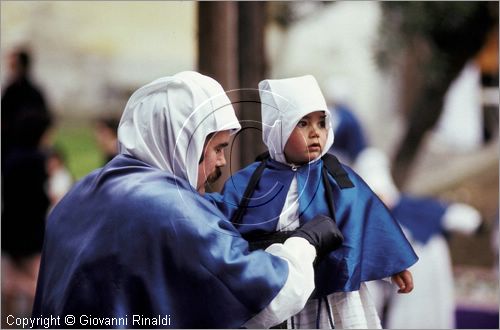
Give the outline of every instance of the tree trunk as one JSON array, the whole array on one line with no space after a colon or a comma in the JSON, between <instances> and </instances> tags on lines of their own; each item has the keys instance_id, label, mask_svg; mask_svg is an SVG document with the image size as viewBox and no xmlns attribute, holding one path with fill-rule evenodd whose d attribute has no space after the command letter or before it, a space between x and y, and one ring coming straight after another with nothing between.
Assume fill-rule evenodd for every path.
<instances>
[{"instance_id":1,"label":"tree trunk","mask_svg":"<svg viewBox=\"0 0 500 330\"><path fill-rule=\"evenodd\" d=\"M238 20L237 15L238 13L237 2L205 2L198 2L198 71L213 78L219 82L225 90L233 89L238 87L238 65L237 61L238 55L238 41L236 32Z\"/></svg>"},{"instance_id":2,"label":"tree trunk","mask_svg":"<svg viewBox=\"0 0 500 330\"><path fill-rule=\"evenodd\" d=\"M240 91L239 116L243 128L241 134L239 134L238 139L240 146L244 146L245 152L240 152L240 165L243 167L254 161L256 155L266 150L266 148L262 141L261 107L259 94L257 89L259 81L263 80L266 76L266 66L264 45L265 9L266 2L238 2L239 16L238 28L239 72Z\"/></svg>"},{"instance_id":3,"label":"tree trunk","mask_svg":"<svg viewBox=\"0 0 500 330\"><path fill-rule=\"evenodd\" d=\"M237 88L238 86L238 37L236 32L238 25L238 11L237 2L226 2L218 1L208 2L202 1L198 3L198 71L203 74L211 77L218 81L226 91ZM230 162L234 158L239 160L239 147L236 146L230 150L234 153L231 155L226 150L226 157L228 165L221 169L222 173L221 178L214 183L207 187L207 192L214 191L220 191L224 182L230 177L230 169L234 166ZM233 98L235 93L227 93L233 103L237 101Z\"/></svg>"},{"instance_id":4,"label":"tree trunk","mask_svg":"<svg viewBox=\"0 0 500 330\"><path fill-rule=\"evenodd\" d=\"M265 150L262 140L260 113L260 97L257 89L259 81L265 78L266 66L264 48L264 33L266 14L265 10L266 6L265 2L198 2L198 69L200 73L210 76L221 84L232 102L243 129L237 134L226 155L228 164L223 170L221 179L208 190L219 190L231 173L251 163L257 155Z\"/></svg>"}]
</instances>

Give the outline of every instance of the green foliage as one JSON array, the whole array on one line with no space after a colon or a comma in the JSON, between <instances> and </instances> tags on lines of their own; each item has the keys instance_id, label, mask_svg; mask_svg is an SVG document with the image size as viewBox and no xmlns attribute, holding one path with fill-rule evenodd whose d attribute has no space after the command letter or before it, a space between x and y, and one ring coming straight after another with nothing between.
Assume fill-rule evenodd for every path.
<instances>
[{"instance_id":1,"label":"green foliage","mask_svg":"<svg viewBox=\"0 0 500 330\"><path fill-rule=\"evenodd\" d=\"M406 2L381 2L384 17L381 27L381 38L378 46L379 54L379 63L383 67L396 57L400 51L410 46L416 39L425 40L433 53L439 53L438 56L446 56L448 60L453 60L453 57L459 57L470 56L479 50L484 41L487 32L498 20L498 2L466 1L412 1Z\"/></svg>"},{"instance_id":2,"label":"green foliage","mask_svg":"<svg viewBox=\"0 0 500 330\"><path fill-rule=\"evenodd\" d=\"M93 128L91 123L86 121L74 122L68 122L64 121L57 126L54 142L56 146L61 149L64 154L67 166L72 174L77 180L88 174L93 170L103 165L103 158L95 140Z\"/></svg>"}]
</instances>

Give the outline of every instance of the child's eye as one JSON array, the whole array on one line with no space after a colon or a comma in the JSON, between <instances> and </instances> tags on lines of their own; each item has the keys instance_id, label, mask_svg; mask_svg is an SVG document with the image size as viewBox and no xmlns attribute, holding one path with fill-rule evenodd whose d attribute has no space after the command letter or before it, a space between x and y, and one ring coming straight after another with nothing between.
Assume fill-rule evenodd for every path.
<instances>
[{"instance_id":1,"label":"child's eye","mask_svg":"<svg viewBox=\"0 0 500 330\"><path fill-rule=\"evenodd\" d=\"M325 128L326 126L326 121L321 121L319 124L319 125L321 128Z\"/></svg>"},{"instance_id":2,"label":"child's eye","mask_svg":"<svg viewBox=\"0 0 500 330\"><path fill-rule=\"evenodd\" d=\"M302 128L307 126L307 122L303 120L302 120L297 123L297 127Z\"/></svg>"}]
</instances>

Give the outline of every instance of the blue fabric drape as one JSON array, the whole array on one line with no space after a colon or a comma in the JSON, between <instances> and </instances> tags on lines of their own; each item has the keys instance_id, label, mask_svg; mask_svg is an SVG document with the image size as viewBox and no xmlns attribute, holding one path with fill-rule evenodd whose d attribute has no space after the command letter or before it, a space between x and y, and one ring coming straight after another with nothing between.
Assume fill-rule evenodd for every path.
<instances>
[{"instance_id":1,"label":"blue fabric drape","mask_svg":"<svg viewBox=\"0 0 500 330\"><path fill-rule=\"evenodd\" d=\"M402 226L408 229L411 234L412 238L425 245L433 235L440 235L445 234L443 227L443 217L448 205L445 203L432 198L422 197L412 197L402 194L396 206L392 209L392 213Z\"/></svg>"}]
</instances>

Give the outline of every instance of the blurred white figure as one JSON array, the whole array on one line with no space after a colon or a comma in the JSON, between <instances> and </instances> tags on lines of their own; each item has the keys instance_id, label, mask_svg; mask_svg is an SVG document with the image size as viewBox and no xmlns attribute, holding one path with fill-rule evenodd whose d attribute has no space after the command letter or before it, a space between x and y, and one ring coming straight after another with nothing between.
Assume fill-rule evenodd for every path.
<instances>
[{"instance_id":1,"label":"blurred white figure","mask_svg":"<svg viewBox=\"0 0 500 330\"><path fill-rule=\"evenodd\" d=\"M358 160L355 169L387 206L401 225L419 258L418 262L410 268L414 279L415 287L410 295L397 295L395 291L385 283L381 281L372 282L368 284L386 328L412 329L419 328L447 329L455 327L455 310L452 265L448 247L445 237L446 232L454 231L469 234L473 233L481 223L481 216L476 209L468 205L459 203L447 204L436 199L432 198L411 197L400 193L393 182L387 157L378 150L372 149L364 152Z\"/></svg>"},{"instance_id":2,"label":"blurred white figure","mask_svg":"<svg viewBox=\"0 0 500 330\"><path fill-rule=\"evenodd\" d=\"M483 120L481 90L480 69L476 62L470 61L463 69L459 76L453 81L445 96L444 102L443 111L434 131L434 143L438 146L451 150L461 152L466 152L481 147L483 140Z\"/></svg>"},{"instance_id":3,"label":"blurred white figure","mask_svg":"<svg viewBox=\"0 0 500 330\"><path fill-rule=\"evenodd\" d=\"M70 189L73 184L73 178L70 172L66 167L64 158L61 152L55 148L52 148L47 151L47 155L46 162L47 172L49 176L47 188L47 192L51 203L50 209L52 209L66 193Z\"/></svg>"}]
</instances>

